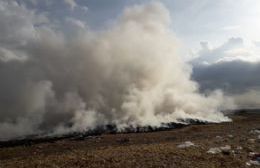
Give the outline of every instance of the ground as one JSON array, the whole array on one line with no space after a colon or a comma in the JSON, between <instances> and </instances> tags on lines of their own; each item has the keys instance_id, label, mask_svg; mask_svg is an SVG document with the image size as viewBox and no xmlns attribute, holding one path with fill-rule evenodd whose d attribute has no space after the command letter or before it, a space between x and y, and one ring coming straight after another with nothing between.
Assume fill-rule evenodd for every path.
<instances>
[{"instance_id":1,"label":"ground","mask_svg":"<svg viewBox=\"0 0 260 168\"><path fill-rule=\"evenodd\" d=\"M233 122L217 124L198 125L194 125L182 128L165 131L142 133L116 134L106 134L98 136L90 137L80 140L69 138L51 142L46 142L30 145L22 145L10 147L0 147L0 168L11 168L22 167L26 168L41 167L61 168L86 167L93 167L97 168L108 167L117 167L119 168L136 167L144 168L149 167L204 168L226 168L247 167L246 164L250 159L249 152L260 152L260 144L258 136L251 130L260 129L260 113L248 114L241 114L232 116ZM211 147L221 147L221 146L230 145L232 149L228 152L215 154L206 153ZM185 148L178 148L178 145L186 141L190 141L196 145ZM250 167L254 167L252 164Z\"/></svg>"}]
</instances>

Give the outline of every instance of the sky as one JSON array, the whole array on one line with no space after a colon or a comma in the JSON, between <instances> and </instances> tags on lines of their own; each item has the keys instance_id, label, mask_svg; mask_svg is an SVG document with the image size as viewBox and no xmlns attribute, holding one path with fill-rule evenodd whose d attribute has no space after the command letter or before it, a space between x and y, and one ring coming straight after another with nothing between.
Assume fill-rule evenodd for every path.
<instances>
[{"instance_id":1,"label":"sky","mask_svg":"<svg viewBox=\"0 0 260 168\"><path fill-rule=\"evenodd\" d=\"M260 21L260 0L163 0L157 1L145 0L0 0L0 139L5 139L28 135L48 132L53 134L92 129L103 124L115 124L120 130L130 126L140 126L148 125L157 126L161 123L176 121L185 118L190 118L218 122L230 120L221 111L229 109L250 108L260 108Z\"/></svg>"},{"instance_id":2,"label":"sky","mask_svg":"<svg viewBox=\"0 0 260 168\"><path fill-rule=\"evenodd\" d=\"M256 0L237 0L239 1L231 0L221 0L217 1L203 0L161 0L160 2L164 4L170 11L174 31L180 38L186 42L188 42L191 47L198 46L198 41L211 41L211 43L215 45L223 43L228 37L239 37L244 38L248 41L258 41L260 37L259 33L257 33L260 27L260 23L258 21L260 14L260 2ZM101 29L119 16L123 9L130 5L147 3L150 0L128 0L130 1L112 0L107 1L101 0L96 1L94 0L56 0L58 1L46 0L41 1L35 0L17 0L22 4L24 3L31 8L40 12L45 12L52 17L61 20L67 17L73 17L81 20L85 22L94 29Z\"/></svg>"},{"instance_id":3,"label":"sky","mask_svg":"<svg viewBox=\"0 0 260 168\"><path fill-rule=\"evenodd\" d=\"M200 48L200 42L208 42L210 46L215 47L219 46L226 42L230 38L242 38L244 44L248 47L254 47L257 43L259 47L260 36L258 32L260 28L259 18L260 16L260 2L256 0L221 0L217 1L203 0L158 0L165 5L170 12L172 23L172 29L180 41L182 45L185 58L189 59L193 58L196 53ZM39 13L45 13L49 18L49 19L61 22L69 18L77 19L87 25L90 29L97 30L102 30L111 25L126 7L133 5L151 2L151 0L130 0L126 1L118 0L111 0L107 1L103 0L59 0L55 1L49 0L16 0L21 4L23 4Z\"/></svg>"}]
</instances>

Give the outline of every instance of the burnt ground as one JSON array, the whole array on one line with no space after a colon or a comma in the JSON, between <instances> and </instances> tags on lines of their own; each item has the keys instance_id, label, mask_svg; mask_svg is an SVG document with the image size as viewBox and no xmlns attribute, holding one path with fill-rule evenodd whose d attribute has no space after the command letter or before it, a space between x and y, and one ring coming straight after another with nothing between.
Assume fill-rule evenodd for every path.
<instances>
[{"instance_id":1,"label":"burnt ground","mask_svg":"<svg viewBox=\"0 0 260 168\"><path fill-rule=\"evenodd\" d=\"M260 140L257 138L258 134L253 134L251 130L260 129L260 112L250 113L243 112L232 116L233 122L217 124L193 125L186 127L164 131L141 133L115 134L104 134L97 136L93 136L81 138L75 138L71 137L32 144L20 144L8 147L4 146L0 147L0 168L9 168L24 167L28 168L39 167L51 167L55 168L62 167L68 168L79 167L94 167L98 168L107 167L141 167L165 167L188 168L192 167L196 168L216 168L221 167L225 168L247 167L246 164L250 159L249 152L260 152ZM226 145L231 145L231 150L227 152L215 154L210 154L206 152L213 147L220 147ZM178 145L186 141L194 142L195 146L184 148L178 148Z\"/></svg>"}]
</instances>

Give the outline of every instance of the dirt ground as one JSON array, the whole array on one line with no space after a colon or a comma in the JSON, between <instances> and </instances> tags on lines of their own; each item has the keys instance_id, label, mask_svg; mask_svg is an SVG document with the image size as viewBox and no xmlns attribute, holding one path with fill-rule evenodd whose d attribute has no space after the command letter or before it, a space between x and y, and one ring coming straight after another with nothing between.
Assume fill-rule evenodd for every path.
<instances>
[{"instance_id":1,"label":"dirt ground","mask_svg":"<svg viewBox=\"0 0 260 168\"><path fill-rule=\"evenodd\" d=\"M142 168L149 167L186 168L224 168L249 167L245 164L250 160L249 152L260 152L260 141L257 137L260 135L251 130L260 129L260 113L242 114L233 116L233 122L217 124L199 125L194 125L182 128L167 131L143 133L115 134L106 134L99 136L89 137L82 140L71 139L71 138L50 142L41 143L28 146L0 147L0 168L12 168L23 167L29 168L40 167L65 168L82 167L80 168L89 167L101 168L104 167L119 167L117 168L138 167ZM206 153L210 148L217 147L221 147L229 144L232 148L226 152L222 152L215 154ZM178 145L186 141L191 141L195 145L187 148L179 148ZM250 167L258 167L251 165Z\"/></svg>"}]
</instances>

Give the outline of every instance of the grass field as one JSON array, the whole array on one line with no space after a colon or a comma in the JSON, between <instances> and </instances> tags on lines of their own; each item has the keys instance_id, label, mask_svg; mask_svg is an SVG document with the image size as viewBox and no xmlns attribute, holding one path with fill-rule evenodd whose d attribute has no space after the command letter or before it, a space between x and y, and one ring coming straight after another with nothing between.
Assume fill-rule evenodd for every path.
<instances>
[{"instance_id":1,"label":"grass field","mask_svg":"<svg viewBox=\"0 0 260 168\"><path fill-rule=\"evenodd\" d=\"M194 125L178 129L158 132L120 134L104 134L100 136L90 137L80 140L73 139L69 138L60 140L53 142L47 142L31 145L23 145L12 147L0 147L0 168L9 168L24 167L28 168L39 167L51 167L55 168L62 167L68 168L77 167L116 167L120 168L135 167L165 167L188 168L192 167L197 168L225 168L246 167L246 162L250 161L249 152L260 152L260 141L257 134L252 133L252 130L260 129L260 114L254 113L250 114L241 114L232 116L233 122L217 124L199 125ZM211 148L223 146L230 145L232 149L227 153L210 154L206 152ZM186 141L190 141L196 145L185 148L176 147Z\"/></svg>"}]
</instances>

